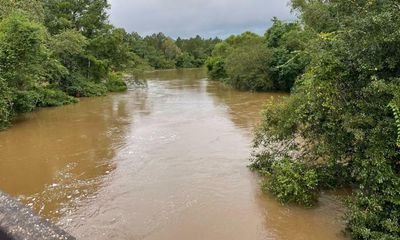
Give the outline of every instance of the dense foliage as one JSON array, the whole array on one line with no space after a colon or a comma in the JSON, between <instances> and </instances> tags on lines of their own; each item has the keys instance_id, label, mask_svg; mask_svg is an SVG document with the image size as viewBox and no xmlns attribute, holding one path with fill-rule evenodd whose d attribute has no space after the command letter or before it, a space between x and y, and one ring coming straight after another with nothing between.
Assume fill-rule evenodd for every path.
<instances>
[{"instance_id":1,"label":"dense foliage","mask_svg":"<svg viewBox=\"0 0 400 240\"><path fill-rule=\"evenodd\" d=\"M263 113L263 120L257 131L253 167L266 175L265 185L284 202L293 202L308 205L322 189L346 186L354 188L354 193L349 202L347 218L347 228L354 239L400 239L400 157L399 141L400 51L400 6L397 1L391 0L353 1L324 1L292 0L293 9L299 13L303 26L296 29L298 35L303 30L307 44L301 44L304 38L292 37L298 42L306 55L299 59L308 59L309 63L305 71L296 82L292 95L278 105L268 105ZM302 71L294 71L297 76Z\"/></svg>"},{"instance_id":2,"label":"dense foliage","mask_svg":"<svg viewBox=\"0 0 400 240\"><path fill-rule=\"evenodd\" d=\"M102 96L109 92L118 92L127 90L127 86L123 80L122 72L135 69L155 69L201 67L215 46L221 40L217 39L204 39L200 37L174 40L161 33L152 35L143 38L136 33L127 33L124 29L116 28L109 24L107 10L110 4L105 0L0 0L0 129L7 127L15 115L32 111L37 107L46 107L57 106L77 102L76 97Z\"/></svg>"},{"instance_id":3,"label":"dense foliage","mask_svg":"<svg viewBox=\"0 0 400 240\"><path fill-rule=\"evenodd\" d=\"M207 58L211 56L213 50L216 44L222 41L218 38L210 39L204 39L199 36L195 36L197 37L187 39L183 39L179 38L176 41L176 45L181 49L182 53L179 57L177 61L177 67L181 68L194 67L200 67L204 65Z\"/></svg>"},{"instance_id":4,"label":"dense foliage","mask_svg":"<svg viewBox=\"0 0 400 240\"><path fill-rule=\"evenodd\" d=\"M130 36L131 45L134 53L141 57L145 62L153 68L158 69L185 68L194 68L203 66L205 61L211 54L211 52L215 45L221 41L217 38L213 39L204 39L199 36L194 38L186 39L179 38L175 41L171 38L164 35L163 33L153 34L144 38L136 33L132 33Z\"/></svg>"},{"instance_id":5,"label":"dense foliage","mask_svg":"<svg viewBox=\"0 0 400 240\"><path fill-rule=\"evenodd\" d=\"M297 77L303 73L310 60L306 51L306 47L313 34L312 32L303 30L299 22L286 23L274 18L272 27L266 33L263 37L247 32L237 36L232 36L215 46L211 56L207 61L208 72L211 79L220 80L238 89L256 91L268 91L275 90L290 91Z\"/></svg>"}]
</instances>

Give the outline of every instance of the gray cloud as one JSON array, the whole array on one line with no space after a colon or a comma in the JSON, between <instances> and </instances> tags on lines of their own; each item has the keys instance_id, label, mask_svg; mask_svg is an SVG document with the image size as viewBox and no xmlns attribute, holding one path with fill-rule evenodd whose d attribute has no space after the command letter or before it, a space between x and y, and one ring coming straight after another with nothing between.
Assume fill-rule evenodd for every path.
<instances>
[{"instance_id":1,"label":"gray cloud","mask_svg":"<svg viewBox=\"0 0 400 240\"><path fill-rule=\"evenodd\" d=\"M205 37L212 37L216 36L223 37L249 30L259 33L263 33L270 24L270 20L274 15L285 20L295 18L290 13L288 5L288 0L109 0L112 7L110 11L110 18L112 23L118 27L124 27L128 32L135 31L143 35L147 35L152 33L163 32L172 37L190 37L198 34Z\"/></svg>"}]
</instances>

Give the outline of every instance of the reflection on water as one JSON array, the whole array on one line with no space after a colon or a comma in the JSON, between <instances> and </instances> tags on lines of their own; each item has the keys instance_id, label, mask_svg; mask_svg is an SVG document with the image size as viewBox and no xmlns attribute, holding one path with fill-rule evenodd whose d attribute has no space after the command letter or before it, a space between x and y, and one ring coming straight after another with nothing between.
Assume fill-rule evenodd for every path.
<instances>
[{"instance_id":1,"label":"reflection on water","mask_svg":"<svg viewBox=\"0 0 400 240\"><path fill-rule=\"evenodd\" d=\"M282 94L240 92L225 87L216 82L207 81L204 70L189 70L152 72L141 77L147 80L147 88L135 90L102 98L85 99L77 105L38 111L19 120L11 130L0 133L0 188L20 198L44 216L50 218L81 239L266 239L343 239L340 233L342 225L340 219L342 208L333 195L324 195L319 207L310 210L281 206L272 198L260 192L256 176L247 169L251 140L250 131L259 119L259 110L272 97L278 102Z\"/></svg>"}]
</instances>

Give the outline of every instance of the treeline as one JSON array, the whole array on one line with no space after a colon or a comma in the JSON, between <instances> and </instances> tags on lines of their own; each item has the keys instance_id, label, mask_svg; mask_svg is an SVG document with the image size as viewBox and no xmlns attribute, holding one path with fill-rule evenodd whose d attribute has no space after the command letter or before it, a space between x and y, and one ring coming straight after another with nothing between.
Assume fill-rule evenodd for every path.
<instances>
[{"instance_id":1,"label":"treeline","mask_svg":"<svg viewBox=\"0 0 400 240\"><path fill-rule=\"evenodd\" d=\"M197 68L203 66L206 59L210 56L215 44L219 43L221 40L217 38L211 39L204 39L199 36L193 38L185 39L179 38L176 40L166 36L162 33L154 34L143 38L138 33L129 34L131 39L130 45L134 53L144 61L141 67L149 67L157 69L189 68Z\"/></svg>"},{"instance_id":2,"label":"treeline","mask_svg":"<svg viewBox=\"0 0 400 240\"><path fill-rule=\"evenodd\" d=\"M109 6L106 0L0 0L0 129L6 128L17 114L33 111L37 107L44 107L57 106L72 103L77 101L76 97L101 96L110 91L123 91L127 88L122 78L122 72L128 69L157 69L199 67L203 65L206 58L210 55L214 46L220 39L204 39L198 36L190 39L179 39L175 41L161 33L148 36L143 38L136 33L127 33L124 29L116 28L109 23L107 12Z\"/></svg>"},{"instance_id":3,"label":"treeline","mask_svg":"<svg viewBox=\"0 0 400 240\"><path fill-rule=\"evenodd\" d=\"M301 23L295 22L284 22L274 18L272 27L262 36L250 32L246 32L240 35L230 37L215 46L211 56L206 62L210 79L219 80L238 89L256 91L290 91L297 77L303 73L310 60L309 54L305 50L313 35L311 32L303 30Z\"/></svg>"},{"instance_id":4,"label":"treeline","mask_svg":"<svg viewBox=\"0 0 400 240\"><path fill-rule=\"evenodd\" d=\"M279 104L268 105L263 112L263 120L257 130L252 168L265 176L264 189L273 193L283 203L295 203L311 207L317 202L319 194L322 190L346 187L353 189L353 194L348 200L347 229L353 239L380 239L391 240L400 239L400 24L400 2L393 0L348 1L318 0L292 0L291 5L300 18L298 23L284 23L274 19L274 25L262 38L249 34L233 37L217 45L208 64L211 77L222 79L236 87L253 90L288 89L293 85L290 96ZM243 44L233 41L245 37L249 40Z\"/></svg>"}]
</instances>

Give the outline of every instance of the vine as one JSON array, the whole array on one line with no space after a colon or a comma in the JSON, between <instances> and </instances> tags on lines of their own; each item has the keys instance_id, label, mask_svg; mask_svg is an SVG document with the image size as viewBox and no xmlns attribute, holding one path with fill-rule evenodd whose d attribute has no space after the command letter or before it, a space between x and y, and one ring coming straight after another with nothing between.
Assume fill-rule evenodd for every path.
<instances>
[{"instance_id":1,"label":"vine","mask_svg":"<svg viewBox=\"0 0 400 240\"><path fill-rule=\"evenodd\" d=\"M398 134L397 141L397 146L400 147L400 108L393 102L389 104L389 107L392 109L394 116L397 128L397 136Z\"/></svg>"}]
</instances>

